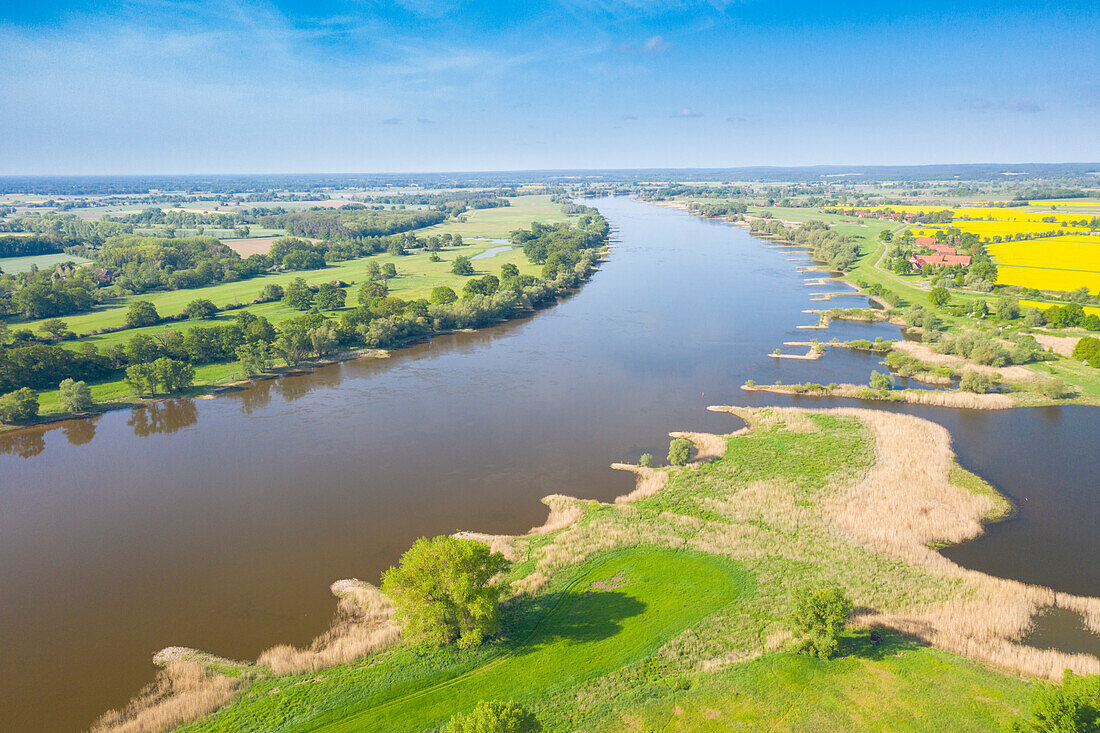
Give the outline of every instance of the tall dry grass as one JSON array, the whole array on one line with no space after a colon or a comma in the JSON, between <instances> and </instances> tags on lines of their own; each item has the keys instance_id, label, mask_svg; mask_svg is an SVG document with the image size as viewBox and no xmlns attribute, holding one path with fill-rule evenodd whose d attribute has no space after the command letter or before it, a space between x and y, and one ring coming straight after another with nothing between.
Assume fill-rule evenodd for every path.
<instances>
[{"instance_id":1,"label":"tall dry grass","mask_svg":"<svg viewBox=\"0 0 1100 733\"><path fill-rule=\"evenodd\" d=\"M276 674L307 672L353 661L374 652L396 644L400 639L400 630L393 621L393 604L376 586L356 579L336 581L330 588L339 599L335 621L325 633L315 639L308 647L301 649L288 645L279 645L264 652L255 660L258 666L268 668Z\"/></svg>"},{"instance_id":2,"label":"tall dry grass","mask_svg":"<svg viewBox=\"0 0 1100 733\"><path fill-rule=\"evenodd\" d=\"M174 660L159 672L155 681L142 690L125 708L108 712L93 724L90 733L160 733L209 714L229 701L240 686L243 680L215 673L197 663Z\"/></svg>"},{"instance_id":3,"label":"tall dry grass","mask_svg":"<svg viewBox=\"0 0 1100 733\"><path fill-rule=\"evenodd\" d=\"M843 397L847 398L903 402L913 404L970 409L991 410L1010 409L1016 406L1016 402L1010 395L993 393L981 394L959 391L923 390L892 390L888 392L879 392L862 385L841 384L829 389L815 392L798 392L787 385L744 385L740 388L746 391L761 391L776 394L798 395L809 397Z\"/></svg>"}]
</instances>

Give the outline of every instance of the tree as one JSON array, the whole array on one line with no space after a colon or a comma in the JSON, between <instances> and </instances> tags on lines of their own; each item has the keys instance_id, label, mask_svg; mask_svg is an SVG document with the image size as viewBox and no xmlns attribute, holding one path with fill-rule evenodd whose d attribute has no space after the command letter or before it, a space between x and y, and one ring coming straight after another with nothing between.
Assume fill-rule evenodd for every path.
<instances>
[{"instance_id":1,"label":"tree","mask_svg":"<svg viewBox=\"0 0 1100 733\"><path fill-rule=\"evenodd\" d=\"M471 276L475 273L470 259L462 255L458 255L453 262L451 272L456 275L465 276Z\"/></svg>"},{"instance_id":2,"label":"tree","mask_svg":"<svg viewBox=\"0 0 1100 733\"><path fill-rule=\"evenodd\" d=\"M642 453L639 459L638 465L642 467L650 467L652 464L653 458L652 454L648 453Z\"/></svg>"},{"instance_id":3,"label":"tree","mask_svg":"<svg viewBox=\"0 0 1100 733\"><path fill-rule=\"evenodd\" d=\"M39 327L39 330L49 335L56 340L60 340L68 330L67 322L57 318L46 319Z\"/></svg>"},{"instance_id":4,"label":"tree","mask_svg":"<svg viewBox=\"0 0 1100 733\"><path fill-rule=\"evenodd\" d=\"M385 297L388 291L388 287L385 283L371 280L369 280L360 287L358 293L358 301L360 305L366 305L378 298Z\"/></svg>"},{"instance_id":5,"label":"tree","mask_svg":"<svg viewBox=\"0 0 1100 733\"><path fill-rule=\"evenodd\" d=\"M490 274L480 278L477 278L467 281L463 290L463 297L468 298L477 295L491 296L497 292L499 288L499 279L495 276Z\"/></svg>"},{"instance_id":6,"label":"tree","mask_svg":"<svg viewBox=\"0 0 1100 733\"><path fill-rule=\"evenodd\" d=\"M218 311L217 307L210 299L196 299L187 304L184 312L187 318L193 320L209 320L214 318Z\"/></svg>"},{"instance_id":7,"label":"tree","mask_svg":"<svg viewBox=\"0 0 1100 733\"><path fill-rule=\"evenodd\" d=\"M947 305L950 300L950 295L947 289L941 286L938 286L931 289L928 296L929 303L933 306L940 307Z\"/></svg>"},{"instance_id":8,"label":"tree","mask_svg":"<svg viewBox=\"0 0 1100 733\"><path fill-rule=\"evenodd\" d=\"M367 263L367 277L371 280L380 280L382 277L381 269L377 261L372 260Z\"/></svg>"},{"instance_id":9,"label":"tree","mask_svg":"<svg viewBox=\"0 0 1100 733\"><path fill-rule=\"evenodd\" d=\"M324 325L317 328L311 329L308 333L310 344L313 352L319 357L325 357L332 353L336 348L337 342L332 330L328 325Z\"/></svg>"},{"instance_id":10,"label":"tree","mask_svg":"<svg viewBox=\"0 0 1100 733\"><path fill-rule=\"evenodd\" d=\"M519 268L513 263L504 263L501 268L501 278L502 280L519 276Z\"/></svg>"},{"instance_id":11,"label":"tree","mask_svg":"<svg viewBox=\"0 0 1100 733\"><path fill-rule=\"evenodd\" d=\"M1100 367L1100 339L1089 336L1079 339L1072 353L1072 357L1085 362L1094 367Z\"/></svg>"},{"instance_id":12,"label":"tree","mask_svg":"<svg viewBox=\"0 0 1100 733\"><path fill-rule=\"evenodd\" d=\"M85 381L75 381L69 377L59 384L59 400L64 410L73 414L86 412L92 408L93 402L90 390Z\"/></svg>"},{"instance_id":13,"label":"tree","mask_svg":"<svg viewBox=\"0 0 1100 733\"><path fill-rule=\"evenodd\" d=\"M442 645L457 641L464 648L478 645L486 637L496 633L499 622L499 599L503 588L493 582L495 576L507 569L509 563L500 553L494 552L485 544L474 540L443 536L431 539L421 538L402 556L398 565L387 570L383 577L382 590L393 602L396 608L395 619L404 624L403 636L413 644Z\"/></svg>"},{"instance_id":14,"label":"tree","mask_svg":"<svg viewBox=\"0 0 1100 733\"><path fill-rule=\"evenodd\" d=\"M981 394L989 392L994 381L987 375L972 369L964 371L961 377L959 385L960 390Z\"/></svg>"},{"instance_id":15,"label":"tree","mask_svg":"<svg viewBox=\"0 0 1100 733\"><path fill-rule=\"evenodd\" d=\"M323 311L328 310L336 310L344 307L346 302L346 292L333 283L324 283L319 288L315 298L315 303L318 309Z\"/></svg>"},{"instance_id":16,"label":"tree","mask_svg":"<svg viewBox=\"0 0 1100 733\"><path fill-rule=\"evenodd\" d=\"M27 386L0 396L0 422L9 423L23 423L32 421L37 417L39 409L38 394Z\"/></svg>"},{"instance_id":17,"label":"tree","mask_svg":"<svg viewBox=\"0 0 1100 733\"><path fill-rule=\"evenodd\" d=\"M675 438L670 441L670 445L667 458L669 464L676 466L682 466L686 464L690 456L691 446L690 442L683 438Z\"/></svg>"},{"instance_id":18,"label":"tree","mask_svg":"<svg viewBox=\"0 0 1100 733\"><path fill-rule=\"evenodd\" d=\"M1063 380L1057 377L1053 377L1040 383L1037 390L1043 396L1054 400L1061 399L1072 395L1072 392L1067 386Z\"/></svg>"},{"instance_id":19,"label":"tree","mask_svg":"<svg viewBox=\"0 0 1100 733\"><path fill-rule=\"evenodd\" d=\"M267 302L279 301L284 297L284 289L280 285L273 283L268 283L262 290L260 294L260 300Z\"/></svg>"},{"instance_id":20,"label":"tree","mask_svg":"<svg viewBox=\"0 0 1100 733\"><path fill-rule=\"evenodd\" d=\"M839 588L821 585L813 585L796 590L791 599L788 625L795 640L796 651L821 658L829 658L835 653L839 645L838 639L853 605Z\"/></svg>"},{"instance_id":21,"label":"tree","mask_svg":"<svg viewBox=\"0 0 1100 733\"><path fill-rule=\"evenodd\" d=\"M299 277L291 281L286 287L284 291L283 302L290 307L302 311L308 310L312 307L313 295L303 278Z\"/></svg>"},{"instance_id":22,"label":"tree","mask_svg":"<svg viewBox=\"0 0 1100 733\"><path fill-rule=\"evenodd\" d=\"M447 286L437 286L432 289L430 296L430 303L440 305L448 305L457 301L457 295L453 289Z\"/></svg>"},{"instance_id":23,"label":"tree","mask_svg":"<svg viewBox=\"0 0 1100 733\"><path fill-rule=\"evenodd\" d=\"M153 362L154 377L165 393L170 394L183 391L192 386L195 374L194 368L189 362L162 357Z\"/></svg>"},{"instance_id":24,"label":"tree","mask_svg":"<svg viewBox=\"0 0 1100 733\"><path fill-rule=\"evenodd\" d=\"M873 370L870 376L869 385L872 389L881 390L887 390L893 388L893 381L889 374L885 373L880 373Z\"/></svg>"},{"instance_id":25,"label":"tree","mask_svg":"<svg viewBox=\"0 0 1100 733\"><path fill-rule=\"evenodd\" d=\"M269 370L272 365L272 359L271 348L268 344L261 341L252 341L239 346L236 350L236 354L243 368L249 377L253 377Z\"/></svg>"},{"instance_id":26,"label":"tree","mask_svg":"<svg viewBox=\"0 0 1100 733\"><path fill-rule=\"evenodd\" d=\"M382 265L381 269L382 277L386 279L392 278L397 276L397 271L395 265L391 262L387 262Z\"/></svg>"},{"instance_id":27,"label":"tree","mask_svg":"<svg viewBox=\"0 0 1100 733\"><path fill-rule=\"evenodd\" d=\"M469 714L456 714L441 731L445 733L538 733L543 729L534 714L518 703L512 702L480 701Z\"/></svg>"},{"instance_id":28,"label":"tree","mask_svg":"<svg viewBox=\"0 0 1100 733\"><path fill-rule=\"evenodd\" d=\"M155 306L152 302L139 300L131 303L125 317L125 324L130 328L137 328L156 324L160 318Z\"/></svg>"}]
</instances>

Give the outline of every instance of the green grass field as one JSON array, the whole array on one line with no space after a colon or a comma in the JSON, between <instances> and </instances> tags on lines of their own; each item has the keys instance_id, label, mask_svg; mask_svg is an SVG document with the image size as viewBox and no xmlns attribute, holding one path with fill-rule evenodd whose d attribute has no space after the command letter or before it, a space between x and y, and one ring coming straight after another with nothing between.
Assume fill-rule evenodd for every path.
<instances>
[{"instance_id":1,"label":"green grass field","mask_svg":"<svg viewBox=\"0 0 1100 733\"><path fill-rule=\"evenodd\" d=\"M841 656L827 661L786 653L775 654L731 667L720 674L695 676L689 690L673 697L639 704L609 716L595 731L722 731L733 730L786 731L917 732L998 731L1026 708L1031 685L951 655L913 644L898 636L884 635L880 644L872 644L867 633L849 635L842 641Z\"/></svg>"},{"instance_id":2,"label":"green grass field","mask_svg":"<svg viewBox=\"0 0 1100 733\"><path fill-rule=\"evenodd\" d=\"M562 213L560 204L550 201L551 196L539 195L510 197L511 206L505 208L481 209L466 212L463 216L467 221L451 220L417 231L417 235L426 236L437 235L445 233L458 234L464 237L499 238L507 239L510 232L517 229L529 228L532 222L551 223L567 220L567 216Z\"/></svg>"},{"instance_id":3,"label":"green grass field","mask_svg":"<svg viewBox=\"0 0 1100 733\"><path fill-rule=\"evenodd\" d=\"M606 554L578 566L561 589L518 602L506 615L505 640L476 652L439 652L423 656L402 649L374 662L332 669L321 683L293 686L302 676L266 679L211 719L185 729L191 731L418 731L431 729L484 699L514 699L530 704L540 697L577 685L653 654L661 644L709 615L751 593L752 579L741 566L713 555L656 548L636 548Z\"/></svg>"},{"instance_id":4,"label":"green grass field","mask_svg":"<svg viewBox=\"0 0 1100 733\"><path fill-rule=\"evenodd\" d=\"M45 269L57 264L68 262L79 264L91 262L86 258L64 253L57 253L23 257L0 258L0 273L15 274L31 271L33 265L41 269Z\"/></svg>"}]
</instances>

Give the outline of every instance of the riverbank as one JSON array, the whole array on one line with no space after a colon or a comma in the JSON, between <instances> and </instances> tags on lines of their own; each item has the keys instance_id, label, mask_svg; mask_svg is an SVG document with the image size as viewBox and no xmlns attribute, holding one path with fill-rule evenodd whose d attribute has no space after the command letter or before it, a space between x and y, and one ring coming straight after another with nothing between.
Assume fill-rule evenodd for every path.
<instances>
[{"instance_id":1,"label":"riverbank","mask_svg":"<svg viewBox=\"0 0 1100 733\"><path fill-rule=\"evenodd\" d=\"M901 374L928 384L947 385L953 380L944 373L951 370L955 379L965 371L976 372L1013 393L1012 404L996 399L973 401L963 395L934 398L924 394L927 390L914 390L912 394L871 390L854 385L831 386L828 392L813 384L814 389L794 391L773 384L775 393L850 397L910 403L965 407L971 404L998 405L979 409L1004 409L1008 407L1073 404L1100 406L1100 372L1070 358L1075 339L1039 332L1035 336L1037 342L1059 356L1055 360L994 367L955 355L939 353L921 342L897 341L892 350L914 364L919 361L922 369L911 368ZM852 292L810 292L811 301L829 301L836 297L857 295L877 302L883 310L860 308L809 309L804 312L820 315L818 324L796 326L803 329L826 329L832 320L884 322L904 328L911 325L895 303L888 302L884 295L904 295L908 303L944 319L949 334L956 335L964 329L980 327L939 312L928 300L928 289L916 287L878 268L886 245L863 233L847 232L862 241L859 255L850 270L827 280L842 282L854 288ZM812 249L769 232L752 231L753 238L779 243L765 246L805 250L809 258ZM706 219L711 219L682 201L645 201ZM813 348L805 354L783 354L776 348L770 356L783 359L816 360L824 353L820 348ZM735 226L751 228L748 222L765 218L745 215L734 221L719 219ZM973 299L989 295L977 291L953 290L952 295ZM895 224L871 222L873 231L899 229ZM821 287L827 279L806 278L806 286ZM799 227L804 221L782 221L786 226ZM995 332L990 338L1010 348ZM815 268L798 267L801 273ZM815 260L820 268L828 264ZM897 371L889 360L890 371ZM882 287L893 288L887 294ZM785 346L799 342L784 342Z\"/></svg>"},{"instance_id":2,"label":"riverbank","mask_svg":"<svg viewBox=\"0 0 1100 733\"><path fill-rule=\"evenodd\" d=\"M642 685L670 703L697 685L722 685L723 706L741 694L736 671L757 662L786 663L784 618L790 587L810 580L840 585L859 608L851 625L896 630L929 646L1014 673L1052 680L1066 668L1082 673L1100 673L1100 658L1030 648L1018 642L1041 608L1063 608L1082 614L1091 629L1100 630L1100 600L1063 594L963 569L929 548L981 535L983 523L1009 516L1012 506L985 482L957 466L945 429L911 416L857 409L738 408L711 407L744 420L749 427L727 435L679 432L697 447L688 467L647 468L618 465L639 475L635 490L608 504L553 494L543 501L552 510L546 523L522 535L474 535L512 559L510 609L538 600L544 605L594 562L637 547L665 548L718 557L744 568L753 587L682 628L666 629L641 650L622 656L623 666L597 670L589 676L528 680L522 690L502 681L491 684L497 697L520 699L535 709L548 731L603 725L626 719L639 703L631 691ZM188 664L201 684L175 695L147 697L148 706L100 730L146 730L187 708L181 700L213 701L233 678L237 698L217 713L181 730L222 732L245 720L273 731L309 729L375 729L369 699L386 699L386 730L418 729L434 725L478 698L477 688L458 696L451 681L489 669L495 646L469 653L448 652L414 663L401 649L385 602L376 589L358 581L342 581L333 587L341 597L337 622L308 648L271 650L249 665L175 652L158 688L164 691ZM936 701L1003 722L1020 711L1028 685L985 670L986 686L1008 686L996 701L976 699L948 684L922 694L944 695ZM941 662L966 679L967 661L945 655ZM634 581L639 569L607 571L621 584ZM905 703L888 701L882 705L908 717ZM915 663L927 653L915 646L905 654ZM390 678L403 680L400 691L386 693ZM762 707L769 703L767 687L757 689ZM603 576L584 576L594 589Z\"/></svg>"}]
</instances>

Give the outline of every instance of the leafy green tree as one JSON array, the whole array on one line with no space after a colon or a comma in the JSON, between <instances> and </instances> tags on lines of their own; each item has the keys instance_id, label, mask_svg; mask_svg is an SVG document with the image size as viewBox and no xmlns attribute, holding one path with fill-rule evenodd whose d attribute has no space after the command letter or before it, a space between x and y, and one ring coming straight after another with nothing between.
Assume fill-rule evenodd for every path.
<instances>
[{"instance_id":1,"label":"leafy green tree","mask_svg":"<svg viewBox=\"0 0 1100 733\"><path fill-rule=\"evenodd\" d=\"M430 301L432 304L443 305L448 305L457 301L458 297L454 290L447 286L436 286L431 290Z\"/></svg>"},{"instance_id":2,"label":"leafy green tree","mask_svg":"<svg viewBox=\"0 0 1100 733\"><path fill-rule=\"evenodd\" d=\"M500 553L492 552L485 543L448 536L442 536L431 539L421 538L402 556L398 565L387 570L383 577L382 590L394 603L396 609L395 620L404 624L403 637L414 644L442 645L457 641L462 648L479 645L483 639L496 633L499 623L499 599L503 588L494 582L494 577L507 569L509 563Z\"/></svg>"},{"instance_id":3,"label":"leafy green tree","mask_svg":"<svg viewBox=\"0 0 1100 733\"><path fill-rule=\"evenodd\" d=\"M453 262L451 272L456 275L465 276L473 276L475 271L469 258L462 255L458 255Z\"/></svg>"},{"instance_id":4,"label":"leafy green tree","mask_svg":"<svg viewBox=\"0 0 1100 733\"><path fill-rule=\"evenodd\" d=\"M944 287L938 286L931 289L928 296L929 303L934 306L941 307L947 305L950 300L950 296L949 291Z\"/></svg>"},{"instance_id":5,"label":"leafy green tree","mask_svg":"<svg viewBox=\"0 0 1100 733\"><path fill-rule=\"evenodd\" d=\"M378 298L383 297L387 294L388 288L386 284L382 282L369 280L359 287L358 296L358 301L360 305L366 305Z\"/></svg>"},{"instance_id":6,"label":"leafy green tree","mask_svg":"<svg viewBox=\"0 0 1100 733\"><path fill-rule=\"evenodd\" d=\"M653 458L652 454L648 453L644 453L640 456L638 465L642 467L651 467L652 465Z\"/></svg>"},{"instance_id":7,"label":"leafy green tree","mask_svg":"<svg viewBox=\"0 0 1100 733\"><path fill-rule=\"evenodd\" d=\"M236 354L245 372L251 377L256 376L269 370L272 365L272 351L269 345L261 341L250 341L236 348Z\"/></svg>"},{"instance_id":8,"label":"leafy green tree","mask_svg":"<svg viewBox=\"0 0 1100 733\"><path fill-rule=\"evenodd\" d=\"M187 318L193 320L209 320L214 318L218 311L217 307L210 299L196 299L187 304L184 312Z\"/></svg>"},{"instance_id":9,"label":"leafy green tree","mask_svg":"<svg viewBox=\"0 0 1100 733\"><path fill-rule=\"evenodd\" d=\"M442 730L442 733L538 733L543 729L534 714L518 703L512 702L480 701L469 714L456 714Z\"/></svg>"},{"instance_id":10,"label":"leafy green tree","mask_svg":"<svg viewBox=\"0 0 1100 733\"><path fill-rule=\"evenodd\" d=\"M312 307L313 301L313 295L308 286L303 278L299 277L291 281L286 287L284 291L283 302L288 306L297 310L307 311Z\"/></svg>"},{"instance_id":11,"label":"leafy green tree","mask_svg":"<svg viewBox=\"0 0 1100 733\"><path fill-rule=\"evenodd\" d=\"M130 328L137 328L152 325L158 322L160 318L155 306L152 302L139 300L131 303L125 317L125 324Z\"/></svg>"},{"instance_id":12,"label":"leafy green tree","mask_svg":"<svg viewBox=\"0 0 1100 733\"><path fill-rule=\"evenodd\" d=\"M377 261L372 260L367 263L367 277L371 280L380 280L382 277L381 267Z\"/></svg>"},{"instance_id":13,"label":"leafy green tree","mask_svg":"<svg viewBox=\"0 0 1100 733\"><path fill-rule=\"evenodd\" d=\"M993 380L987 375L971 369L966 371L961 375L959 386L960 390L970 392L981 394L989 392L993 384Z\"/></svg>"},{"instance_id":14,"label":"leafy green tree","mask_svg":"<svg viewBox=\"0 0 1100 733\"><path fill-rule=\"evenodd\" d=\"M513 263L504 263L501 268L501 275L500 277L502 280L519 276L519 268Z\"/></svg>"},{"instance_id":15,"label":"leafy green tree","mask_svg":"<svg viewBox=\"0 0 1100 733\"><path fill-rule=\"evenodd\" d=\"M154 377L156 381L163 389L164 393L171 394L183 391L192 386L195 374L194 366L187 362L166 357L162 357L153 362Z\"/></svg>"},{"instance_id":16,"label":"leafy green tree","mask_svg":"<svg viewBox=\"0 0 1100 733\"><path fill-rule=\"evenodd\" d=\"M480 278L477 278L467 281L463 290L463 297L468 298L477 295L491 296L497 292L500 284L499 279L495 276L490 274Z\"/></svg>"},{"instance_id":17,"label":"leafy green tree","mask_svg":"<svg viewBox=\"0 0 1100 733\"><path fill-rule=\"evenodd\" d=\"M272 302L282 300L284 293L284 289L280 285L273 283L268 283L262 290L260 294L260 300L267 302Z\"/></svg>"},{"instance_id":18,"label":"leafy green tree","mask_svg":"<svg viewBox=\"0 0 1100 733\"><path fill-rule=\"evenodd\" d=\"M68 377L59 384L59 401L65 411L74 414L86 412L92 408L93 402L90 390L85 381L75 381Z\"/></svg>"},{"instance_id":19,"label":"leafy green tree","mask_svg":"<svg viewBox=\"0 0 1100 733\"><path fill-rule=\"evenodd\" d=\"M66 322L57 318L46 319L39 327L39 330L49 335L56 340L60 340L68 330L68 326Z\"/></svg>"},{"instance_id":20,"label":"leafy green tree","mask_svg":"<svg viewBox=\"0 0 1100 733\"><path fill-rule=\"evenodd\" d=\"M392 278L397 276L397 271L395 265L391 262L387 262L382 265L381 270L383 278L387 279Z\"/></svg>"},{"instance_id":21,"label":"leafy green tree","mask_svg":"<svg viewBox=\"0 0 1100 733\"><path fill-rule=\"evenodd\" d=\"M668 463L675 466L682 466L686 464L690 456L691 447L691 443L687 440L683 438L675 438L670 441L670 445L667 457Z\"/></svg>"},{"instance_id":22,"label":"leafy green tree","mask_svg":"<svg viewBox=\"0 0 1100 733\"><path fill-rule=\"evenodd\" d=\"M346 292L333 283L325 283L320 285L317 293L315 297L315 304L317 308L323 311L330 310L336 310L344 307L346 302Z\"/></svg>"},{"instance_id":23,"label":"leafy green tree","mask_svg":"<svg viewBox=\"0 0 1100 733\"><path fill-rule=\"evenodd\" d=\"M1072 357L1085 362L1092 366L1100 368L1100 339L1089 336L1079 339L1072 353Z\"/></svg>"},{"instance_id":24,"label":"leafy green tree","mask_svg":"<svg viewBox=\"0 0 1100 733\"><path fill-rule=\"evenodd\" d=\"M160 349L156 341L150 336L146 334L135 334L126 342L126 360L131 364L154 361L160 354Z\"/></svg>"},{"instance_id":25,"label":"leafy green tree","mask_svg":"<svg viewBox=\"0 0 1100 733\"><path fill-rule=\"evenodd\" d=\"M835 654L839 645L839 636L853 607L850 601L839 588L821 585L814 585L797 589L791 598L788 625L794 638L796 651L821 658L829 658Z\"/></svg>"},{"instance_id":26,"label":"leafy green tree","mask_svg":"<svg viewBox=\"0 0 1100 733\"><path fill-rule=\"evenodd\" d=\"M1042 396L1055 400L1064 398L1072 395L1072 391L1067 386L1063 380L1057 377L1053 377L1040 383L1037 390Z\"/></svg>"},{"instance_id":27,"label":"leafy green tree","mask_svg":"<svg viewBox=\"0 0 1100 733\"><path fill-rule=\"evenodd\" d=\"M311 329L308 334L312 351L319 357L324 357L331 354L336 350L337 344L337 340L330 326L326 324L317 328Z\"/></svg>"},{"instance_id":28,"label":"leafy green tree","mask_svg":"<svg viewBox=\"0 0 1100 733\"><path fill-rule=\"evenodd\" d=\"M997 319L1003 321L1007 321L1014 320L1020 317L1020 307L1018 301L1007 297L1002 297L997 302L995 312Z\"/></svg>"},{"instance_id":29,"label":"leafy green tree","mask_svg":"<svg viewBox=\"0 0 1100 733\"><path fill-rule=\"evenodd\" d=\"M37 393L26 386L20 389L0 396L0 422L9 423L23 423L32 421L37 417L39 409L39 402Z\"/></svg>"},{"instance_id":30,"label":"leafy green tree","mask_svg":"<svg viewBox=\"0 0 1100 733\"><path fill-rule=\"evenodd\" d=\"M869 385L872 389L881 390L887 390L893 388L893 381L889 374L872 371L870 376Z\"/></svg>"}]
</instances>

